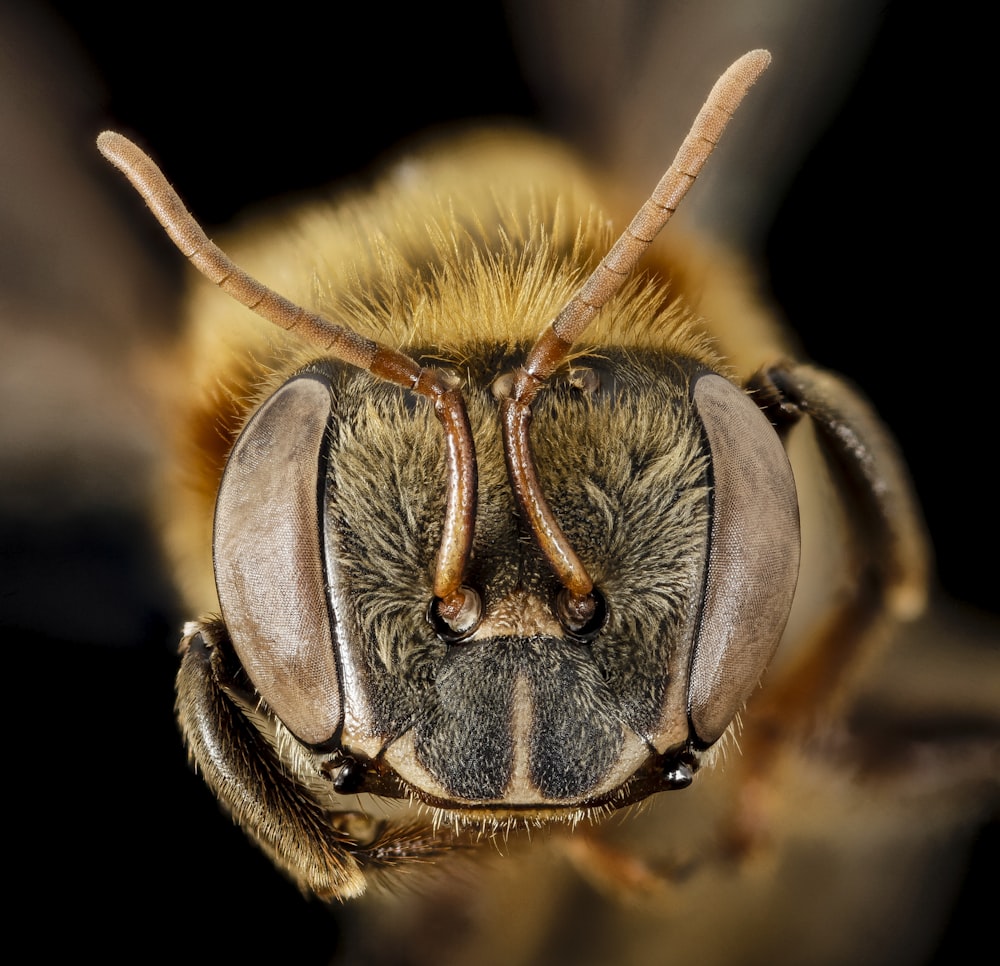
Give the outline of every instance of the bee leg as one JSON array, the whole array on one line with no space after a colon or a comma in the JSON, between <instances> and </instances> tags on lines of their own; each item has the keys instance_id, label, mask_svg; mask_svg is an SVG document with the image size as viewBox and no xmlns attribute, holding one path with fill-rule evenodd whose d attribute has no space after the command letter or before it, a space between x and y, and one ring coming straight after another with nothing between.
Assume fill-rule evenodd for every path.
<instances>
[{"instance_id":1,"label":"bee leg","mask_svg":"<svg viewBox=\"0 0 1000 966\"><path fill-rule=\"evenodd\" d=\"M376 820L361 811L325 809L279 758L273 745L251 724L239 699L241 670L230 650L224 624L207 620L190 626L182 643L183 657L177 681L177 715L192 761L238 824L302 889L325 899L346 899L363 894L372 876L392 867L434 859L454 847L447 829L435 831L424 825L401 825Z\"/></svg>"},{"instance_id":2,"label":"bee leg","mask_svg":"<svg viewBox=\"0 0 1000 966\"><path fill-rule=\"evenodd\" d=\"M837 491L842 495L850 526L852 592L844 595L812 635L797 664L783 673L784 682L768 682L763 704L776 704L786 729L791 719L814 719L817 712L829 713L848 692L859 666L895 623L916 619L924 610L930 565L928 544L921 514L903 461L895 443L867 400L841 377L808 365L797 364L767 368L754 379L766 414L777 417L780 431L797 417L809 416ZM761 716L761 706L755 704L754 715Z\"/></svg>"},{"instance_id":3,"label":"bee leg","mask_svg":"<svg viewBox=\"0 0 1000 966\"><path fill-rule=\"evenodd\" d=\"M784 667L770 673L748 711L741 741L744 773L737 806L728 835L728 850L743 855L767 838L773 785L782 760L782 750L808 735L824 718L827 722L849 697L867 662L897 623L917 618L924 607L929 567L929 552L922 519L904 464L893 441L868 402L842 378L805 364L773 365L757 374L748 386L783 438L803 416L810 419L836 492L842 496L848 527L849 572L856 578L804 637L801 647Z\"/></svg>"},{"instance_id":4,"label":"bee leg","mask_svg":"<svg viewBox=\"0 0 1000 966\"><path fill-rule=\"evenodd\" d=\"M668 862L661 859L652 864L629 848L613 844L603 839L598 832L576 830L573 835L558 839L561 852L580 876L599 892L621 901L632 901L660 896L691 878L699 869L700 861L693 856L677 857Z\"/></svg>"}]
</instances>

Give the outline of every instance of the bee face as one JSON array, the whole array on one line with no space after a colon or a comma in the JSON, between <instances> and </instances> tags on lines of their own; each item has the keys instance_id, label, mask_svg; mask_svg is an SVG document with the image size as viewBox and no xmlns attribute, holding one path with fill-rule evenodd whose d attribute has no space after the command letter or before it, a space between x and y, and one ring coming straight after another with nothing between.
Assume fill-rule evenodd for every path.
<instances>
[{"instance_id":1,"label":"bee face","mask_svg":"<svg viewBox=\"0 0 1000 966\"><path fill-rule=\"evenodd\" d=\"M297 739L350 760L354 785L454 810L561 813L608 803L619 806L671 786L721 736L763 671L784 626L797 570L797 512L788 464L776 436L757 408L726 380L675 354L606 352L601 359L580 358L575 373L588 372L586 389L560 379L535 414L536 455L544 488L601 590L604 612L599 630L588 639L566 633L557 615L558 581L519 518L505 469L493 384L520 356L494 351L489 357L468 360L464 385L480 467L479 508L467 581L482 599L482 615L473 632L451 641L427 617L444 507L442 438L430 408L347 367L321 361L301 369L255 412L232 452L222 483L215 518L215 575L229 637L258 694ZM741 417L754 443L754 467L770 439L777 477L758 481L769 505L786 498L766 541L734 555L713 545L733 538L721 517L761 515L726 474L734 455L720 437ZM742 571L755 567L763 553L777 595L746 589L757 607L766 599L776 614L733 642L719 629L736 603L718 600L720 581L731 595Z\"/></svg>"},{"instance_id":2,"label":"bee face","mask_svg":"<svg viewBox=\"0 0 1000 966\"><path fill-rule=\"evenodd\" d=\"M726 313L698 294L704 282L698 253L662 252L645 278L630 271L690 186L743 94L769 60L758 50L736 62L716 85L675 161L624 234L610 248L600 199L583 171L558 151L530 137L474 137L406 160L370 194L301 214L237 254L248 275L207 239L149 159L119 135L102 134L100 148L136 184L181 250L231 297L291 334L253 326L233 307L192 313L192 344L221 331L243 343L244 352L207 370L200 393L187 390L175 413L199 471L176 516L180 556L196 560L206 529L213 529L213 581L193 581L192 603L222 613L187 625L178 685L178 714L193 760L238 822L304 888L323 896L356 897L373 877L470 843L466 830L602 815L662 790L685 787L756 688L783 634L799 571L799 503L783 440L807 413L866 533L872 584L826 619L790 682L797 703L811 707L850 649L838 649L841 625L861 628L919 610L924 572L922 534L902 468L865 402L836 378L788 360L781 337L771 329L743 354ZM256 280L291 264L299 281L290 302ZM751 309L754 299L723 259L721 288ZM402 813L381 821L356 796L403 802ZM437 809L432 823L406 812L408 802ZM218 384L226 386L229 415L219 424Z\"/></svg>"}]
</instances>

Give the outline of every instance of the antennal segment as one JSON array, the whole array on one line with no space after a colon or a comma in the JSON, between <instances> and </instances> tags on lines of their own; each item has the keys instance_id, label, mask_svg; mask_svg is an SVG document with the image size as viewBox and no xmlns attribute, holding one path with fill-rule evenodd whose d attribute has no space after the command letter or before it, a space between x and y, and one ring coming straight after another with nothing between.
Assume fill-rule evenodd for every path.
<instances>
[{"instance_id":1,"label":"antennal segment","mask_svg":"<svg viewBox=\"0 0 1000 966\"><path fill-rule=\"evenodd\" d=\"M476 513L477 469L473 439L462 392L435 369L421 366L411 358L294 304L239 268L202 230L157 166L137 145L118 133L105 131L97 139L98 150L129 179L179 250L203 274L233 298L262 317L342 361L372 373L376 377L411 390L430 399L445 434L447 474L446 512L434 579L434 590L439 616L457 632L475 622L476 594L462 585L471 550Z\"/></svg>"},{"instance_id":2,"label":"antennal segment","mask_svg":"<svg viewBox=\"0 0 1000 966\"><path fill-rule=\"evenodd\" d=\"M552 569L567 591L564 613L568 630L578 630L591 620L596 610L592 579L570 545L542 493L534 467L530 444L531 405L546 381L567 356L571 348L602 307L619 290L643 254L671 216L709 158L730 119L748 91L771 62L769 52L755 49L736 60L716 82L669 168L627 228L590 277L539 337L522 367L515 371L501 409L508 472L520 507Z\"/></svg>"}]
</instances>

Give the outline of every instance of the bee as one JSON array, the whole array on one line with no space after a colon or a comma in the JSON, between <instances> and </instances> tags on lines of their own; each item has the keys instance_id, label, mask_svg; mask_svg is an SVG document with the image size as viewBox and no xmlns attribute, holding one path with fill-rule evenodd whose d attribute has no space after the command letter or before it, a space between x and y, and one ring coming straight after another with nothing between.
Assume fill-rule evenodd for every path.
<instances>
[{"instance_id":1,"label":"bee","mask_svg":"<svg viewBox=\"0 0 1000 966\"><path fill-rule=\"evenodd\" d=\"M795 732L835 695L889 622L914 619L923 608L928 559L919 514L896 449L863 397L838 377L798 361L765 322L748 350L741 327L754 317L753 296L735 274L710 280L743 310L697 295L698 257L669 251L648 275L633 277L634 268L695 180L740 101L771 59L753 50L724 72L655 192L602 259L607 219L584 172L531 139L484 135L405 159L369 197L291 218L278 245L319 292L279 296L211 243L148 157L119 134L101 134L98 147L136 186L179 249L233 301L292 335L283 341L226 304L196 304L190 344L214 365L174 403L182 447L174 459L191 482L175 485L173 546L193 602L206 614L185 628L176 707L193 762L239 824L302 888L324 898L356 898L376 879L510 830L605 815L661 792L686 788L729 737L785 633L799 578L801 477L785 453L796 425L806 420L853 523L842 558L861 576L848 591L830 591L812 543L804 583L809 616L796 622L791 655L757 707L744 741L755 756L725 848L737 852L752 846L772 759L780 759L778 725ZM204 343L233 333L247 346L228 374ZM238 260L266 267L276 244L271 230L263 249L246 246ZM402 815L379 816L383 798L403 802Z\"/></svg>"},{"instance_id":2,"label":"bee","mask_svg":"<svg viewBox=\"0 0 1000 966\"><path fill-rule=\"evenodd\" d=\"M642 935L649 937L649 949L663 949L664 936L669 937L670 948L676 950L681 948L685 936L689 933L698 934L702 950L711 933L695 925L699 921L692 911L707 894L713 898L704 904L717 916L732 905L730 896L723 890L713 889L709 891L702 884L702 877L713 875L699 862L698 872L692 872L690 863L685 863L684 858L686 853L707 854L712 859L713 837L703 834L707 818L718 818L706 804L705 792L713 793L720 787L734 793L733 800L743 802L737 811L745 817L754 815L753 810L743 806L751 805L759 795L747 794L754 786L739 777L746 769L742 766L767 759L754 748L777 750L781 747L781 743L767 745L747 732L764 730L753 723L765 720L775 723L775 717L766 713L769 709L764 699L777 672L784 667L785 656L794 650L783 645L778 652L775 665L764 676L762 688L751 695L743 721L744 733L729 738L729 752L710 774L706 769L697 776L690 789L670 795L656 795L647 800L647 806L636 814L629 814L626 821L620 824L615 821L606 822L598 831L590 832L586 822L581 823L574 836L561 836L559 827L551 837L533 834L530 846L522 852L519 848L517 858L493 864L502 867L498 874L500 883L477 867L473 880L477 887L475 905L491 905L491 913L488 920L497 924L497 931L516 914L520 928L531 931L532 925L541 921L543 908L552 913L552 922L573 922L578 930L585 924L589 927L585 932L592 940L598 927L607 941L615 943L615 951L626 948L632 949ZM219 424L225 429L228 420L238 423L250 409L249 401L240 399L241 387L225 384L219 392L218 375L220 371L225 375L224 361L234 357L249 358L254 365L263 360L263 368L270 367L277 371L269 378L277 381L301 365L308 365L309 359L297 357L297 351L280 342L272 335L263 336L257 346L254 338L247 330L247 321L243 319L229 327L222 325L221 329L234 337L235 347L210 343L196 353L197 344L192 334L187 346L192 358L198 356L202 362L193 364L184 356L186 367L177 366L174 370L174 379L182 386L186 379L186 374L193 373L199 382L217 393L213 405L213 434L218 435ZM595 883L603 891L628 891L628 874L638 869L635 879L643 883L647 874L651 872L653 881L648 888L632 889L630 901L634 901L636 890L642 895L641 901L651 904L657 903L656 911L644 921L658 925L656 931L638 924L644 922L638 917L630 918L623 913L606 912L603 905L598 909L588 887L570 883L557 868L550 869L542 859L551 857L553 852L569 858L574 869L583 873L589 883ZM373 930L369 921L369 933L379 932L379 941L386 942L385 932L390 929L411 937L420 937L419 944L427 953L428 936L432 934L434 918L428 912L443 895L451 900L444 903L440 908L447 908L453 917L461 907L459 915L463 922L469 916L467 896L462 896L463 902L460 908L455 899L439 882L436 886L422 876L412 876L420 892L419 915L409 918L399 915L379 922L379 930ZM209 588L208 595L214 595L214 587L203 579L194 577L197 571L209 569L204 560L212 535L203 533L200 539L190 538L191 554L179 567L182 583L188 585L189 615L213 608L215 603L205 603L205 592L196 588ZM697 271L691 271L673 279L673 293L679 293L693 315L712 318L702 300L704 287L701 283L705 277ZM433 353L423 358L418 351L427 348L403 337L397 342L420 359L449 366L461 375L465 359L453 346L434 344ZM801 802L804 798L795 796L794 789L801 791L802 774L809 774L808 767L802 768L803 762L792 759L798 767L792 768L787 764L773 768L770 773L774 777L775 799L779 786L790 802ZM770 811L770 821L761 821L761 827L766 829L764 836L787 837L786 833L794 837L790 829L798 828L793 823L794 809L786 807L778 810L763 808L757 815L765 819ZM702 267L705 263L698 260L697 250L689 248L686 256L669 255L661 257L655 250L647 255L639 267L640 272L648 271L656 273L658 265ZM747 829L734 828L723 810L721 825L731 832L743 833L742 840L738 834L734 841L724 842L728 853L746 852L747 841L753 842L761 836L747 835ZM595 330L590 330L574 348L575 359L570 360L569 365L575 367L581 362L587 362L589 351L593 348L601 349ZM555 394L569 387L577 392L583 391L571 382L572 377L568 367L553 375L542 395ZM590 191L588 196L599 198L604 211L612 214L618 226L626 222L632 212L619 212L613 198L609 200L601 191ZM794 879L782 874L787 869L779 864L777 873L766 878L777 883L785 883L785 901L780 908L790 909L795 907L787 902L789 892L795 892ZM747 286L746 280L738 271L726 272L713 254L707 261L719 267L714 269L713 278L738 280L744 291ZM443 859L439 866L442 870L454 869L456 864L450 860L465 853L467 845L456 836L454 841L448 843L449 848L457 847L456 851ZM303 301L332 304L337 300L328 293L316 293L316 282L306 279L309 289ZM809 436L811 431L807 420L800 420L793 430L788 431L790 448L803 442L796 437ZM605 248L585 255L593 263L602 255L615 236L610 230L606 230ZM679 240L672 241L668 235L656 244L659 249L664 246L672 250L683 248ZM523 354L527 356L532 340L538 335L537 330L524 332ZM285 291L281 278L260 271L261 275L273 283L275 287ZM888 829L877 823L872 823L869 827L878 830L879 835L872 831L872 841L879 840ZM216 374L203 377L197 374L198 363L214 369ZM812 470L807 470L805 474L797 473L801 500L808 487L801 484L803 475L808 477ZM793 639L797 619L794 615L784 639ZM674 894L673 885L685 884L686 897L680 898ZM670 899L662 899L658 891L664 882L668 883ZM850 564L845 564L843 572L845 582L849 583L853 578ZM865 837L856 831L848 839L862 845L865 841ZM270 387L262 384L259 389L252 390L255 396L263 397ZM538 459L539 472L543 474L551 472L551 468ZM507 888L502 888L503 876L512 877L516 861L517 879L507 878ZM782 345L790 348L787 335L780 331L779 336ZM242 248L238 243L233 251L243 263ZM534 429L537 434L542 414L536 412ZM751 297L745 304L748 308L760 307ZM178 535L173 538L175 547L186 539ZM825 804L836 812L838 799ZM784 727L785 719L778 716L776 728ZM671 907L669 916L663 915L661 905ZM927 868L932 862L916 863L916 868ZM864 866L862 870L870 880L872 869ZM816 884L808 879L805 884L815 892ZM279 347L278 358L271 358L276 343ZM789 353L792 358L802 358L797 349ZM744 891L755 893L759 890L757 881L753 879L755 888ZM773 409L769 409L767 413L781 423ZM707 850L699 848L707 838L710 846ZM735 748L737 740L742 747L742 753L738 754ZM551 497L551 489L547 484L542 490ZM848 881L865 881L865 877L857 876ZM736 381L742 382L743 377L734 370ZM810 609L804 605L799 605L800 614ZM801 815L812 814L810 809L802 808ZM460 882L467 883L469 879L456 874ZM456 922L448 921L449 929L454 931ZM384 329L373 334L380 338L384 337ZM755 387L755 398L765 390ZM486 850L487 860L492 849L488 842ZM224 454L219 454L218 461L220 465L224 462ZM183 427L183 422L179 417L174 425ZM570 162L570 167L563 170L574 170L576 162ZM192 868L192 876L199 876L199 870ZM816 606L821 608L824 603L822 596ZM431 422L431 428L438 433L438 426ZM708 801L713 804L716 800L710 793ZM567 913L568 907L574 909L574 916ZM556 518L566 525L560 513ZM935 856L934 867L941 868ZM793 736L788 734L789 744L793 743ZM671 924L668 928L662 928L665 921ZM930 816L924 815L923 822L928 822ZM237 412L234 417L229 414L234 408ZM181 433L190 442L192 436ZM220 319L213 308L213 318ZM231 440L235 431L228 430ZM577 543L570 541L570 545L579 548ZM758 784L755 792L759 792L762 782ZM889 753L885 754L890 761L893 756ZM360 797L351 800L361 803ZM434 482L440 486L440 477ZM878 750L885 752L884 744ZM365 825L359 821L362 832ZM822 469L822 459L817 463ZM815 764L806 760L805 765ZM794 919L796 913L788 913ZM177 490L172 488L176 499ZM800 784L794 785L797 777ZM649 893L656 897L650 900ZM216 332L220 331L217 321ZM230 248L228 241L224 247ZM745 931L739 934L746 937ZM517 896L521 902L515 902ZM635 957L625 956L630 960Z\"/></svg>"},{"instance_id":3,"label":"bee","mask_svg":"<svg viewBox=\"0 0 1000 966\"><path fill-rule=\"evenodd\" d=\"M363 894L369 878L446 851L469 825L491 831L609 812L666 789L687 787L758 683L784 630L799 572L798 505L789 460L762 407L732 382L706 328L661 289L643 283L616 299L634 266L690 188L743 96L771 59L755 50L726 70L650 199L596 268L590 262L602 228L582 187L558 187L548 149L509 138L478 138L439 157L415 157L354 217L325 212L319 230L350 239L354 256L309 238L339 310L317 315L260 284L208 240L148 158L129 141L107 131L97 145L140 191L181 251L238 303L324 352L317 360L258 345L250 353L261 368L226 377L235 417L214 436L215 387L187 389L193 405L177 409L184 436L203 448L177 460L211 477L179 508L178 558L192 561L213 513L192 501L214 492L213 564L221 618L198 618L185 631L177 710L193 761L239 823L301 886L325 898ZM819 424L850 425L850 462L871 464L883 491L866 481L873 515L888 518L883 583L904 597L920 593L922 549L902 476L855 397L819 373L776 363L760 372L761 398L793 422L807 409ZM382 820L351 802L355 795L405 800L435 809L433 822ZM606 334L576 358L563 393L541 393L592 323ZM422 345L413 359L356 330ZM524 338L548 314L554 319L527 354ZM327 320L346 311L356 320L350 328ZM422 360L444 355L452 375ZM463 187L449 173L464 168L473 175ZM480 331L462 332L464 319L480 319ZM308 238L310 216L291 230Z\"/></svg>"}]
</instances>

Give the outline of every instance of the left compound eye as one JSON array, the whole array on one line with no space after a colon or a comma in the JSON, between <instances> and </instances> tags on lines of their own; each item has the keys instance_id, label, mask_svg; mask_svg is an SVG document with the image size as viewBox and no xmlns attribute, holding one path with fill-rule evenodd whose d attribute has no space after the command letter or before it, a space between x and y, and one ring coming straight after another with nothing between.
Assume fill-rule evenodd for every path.
<instances>
[{"instance_id":1,"label":"left compound eye","mask_svg":"<svg viewBox=\"0 0 1000 966\"><path fill-rule=\"evenodd\" d=\"M295 736L310 744L321 744L334 734L341 722L341 698L327 598L319 519L319 481L331 400L329 382L315 375L301 375L286 382L253 414L229 457L217 499L213 547L217 589L228 633L241 663L262 698Z\"/></svg>"}]
</instances>

